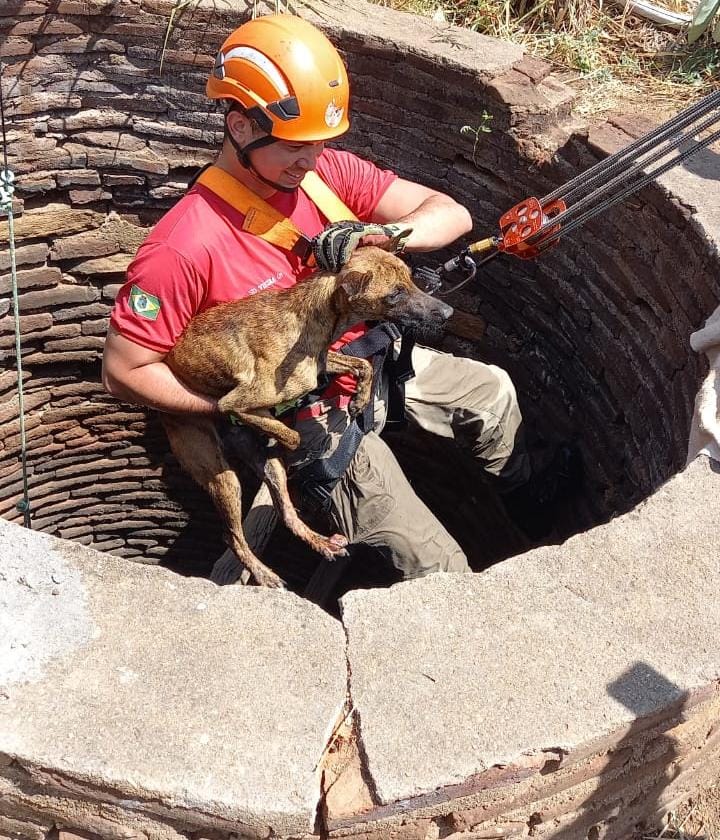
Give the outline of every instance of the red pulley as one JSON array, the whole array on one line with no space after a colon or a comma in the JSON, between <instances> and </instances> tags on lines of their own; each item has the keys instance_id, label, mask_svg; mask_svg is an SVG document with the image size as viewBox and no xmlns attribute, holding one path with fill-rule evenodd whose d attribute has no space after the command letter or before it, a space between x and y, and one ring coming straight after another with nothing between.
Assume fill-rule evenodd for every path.
<instances>
[{"instance_id":1,"label":"red pulley","mask_svg":"<svg viewBox=\"0 0 720 840\"><path fill-rule=\"evenodd\" d=\"M538 254L557 243L561 226L551 224L553 218L566 209L566 203L561 199L556 199L543 206L537 198L531 197L519 203L504 214L498 221L502 237L497 246L499 250L512 254L523 259L534 259Z\"/></svg>"}]
</instances>

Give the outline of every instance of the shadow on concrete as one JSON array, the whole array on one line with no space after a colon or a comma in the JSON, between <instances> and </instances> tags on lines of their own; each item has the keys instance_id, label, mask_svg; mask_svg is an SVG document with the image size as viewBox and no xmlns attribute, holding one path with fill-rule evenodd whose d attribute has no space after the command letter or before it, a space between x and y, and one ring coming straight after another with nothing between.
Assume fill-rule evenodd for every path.
<instances>
[{"instance_id":1,"label":"shadow on concrete","mask_svg":"<svg viewBox=\"0 0 720 840\"><path fill-rule=\"evenodd\" d=\"M575 807L575 815L570 822L551 835L554 840L630 840L655 829L663 814L662 794L679 773L677 748L674 740L663 733L680 722L688 694L646 662L637 662L607 686L608 694L636 716L626 733L608 753L608 761L603 771L597 778L593 793Z\"/></svg>"},{"instance_id":2,"label":"shadow on concrete","mask_svg":"<svg viewBox=\"0 0 720 840\"><path fill-rule=\"evenodd\" d=\"M705 180L714 181L720 180L720 154L712 149L707 147L698 150L682 163L682 168L691 173ZM678 149L682 152L687 151L695 145L691 140L682 144Z\"/></svg>"}]
</instances>

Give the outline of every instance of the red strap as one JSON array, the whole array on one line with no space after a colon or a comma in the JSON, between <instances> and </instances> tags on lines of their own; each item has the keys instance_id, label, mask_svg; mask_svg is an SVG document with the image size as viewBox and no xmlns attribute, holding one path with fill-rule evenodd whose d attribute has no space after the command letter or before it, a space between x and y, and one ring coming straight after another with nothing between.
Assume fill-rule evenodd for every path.
<instances>
[{"instance_id":1,"label":"red strap","mask_svg":"<svg viewBox=\"0 0 720 840\"><path fill-rule=\"evenodd\" d=\"M305 407L300 409L295 413L290 412L289 419L293 422L298 422L307 419L319 417L327 413L333 408L346 409L352 398L347 395L343 394L332 398L318 400Z\"/></svg>"}]
</instances>

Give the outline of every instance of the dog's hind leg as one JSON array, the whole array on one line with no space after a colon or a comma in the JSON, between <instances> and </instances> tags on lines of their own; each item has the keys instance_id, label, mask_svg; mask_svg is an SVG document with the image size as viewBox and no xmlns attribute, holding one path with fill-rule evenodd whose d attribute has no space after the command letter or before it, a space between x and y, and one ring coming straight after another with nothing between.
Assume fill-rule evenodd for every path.
<instances>
[{"instance_id":1,"label":"dog's hind leg","mask_svg":"<svg viewBox=\"0 0 720 840\"><path fill-rule=\"evenodd\" d=\"M225 460L219 438L212 422L201 418L181 418L170 415L161 415L162 422L168 436L172 450L183 468L208 492L223 520L226 530L226 541L238 558L249 570L259 585L277 588L284 588L283 580L260 561L249 547L242 529L241 490L237 476Z\"/></svg>"},{"instance_id":2,"label":"dog's hind leg","mask_svg":"<svg viewBox=\"0 0 720 840\"><path fill-rule=\"evenodd\" d=\"M338 533L326 538L309 528L300 518L289 496L287 484L287 474L281 455L270 449L264 468L264 478L270 491L275 507L279 511L286 526L294 535L305 542L327 560L331 561L337 556L346 556L348 540Z\"/></svg>"}]
</instances>

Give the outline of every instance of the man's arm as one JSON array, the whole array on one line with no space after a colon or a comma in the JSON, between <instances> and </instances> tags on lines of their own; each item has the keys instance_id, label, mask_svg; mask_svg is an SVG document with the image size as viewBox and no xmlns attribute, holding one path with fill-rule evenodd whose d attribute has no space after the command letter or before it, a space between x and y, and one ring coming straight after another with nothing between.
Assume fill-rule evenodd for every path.
<instances>
[{"instance_id":1,"label":"man's arm","mask_svg":"<svg viewBox=\"0 0 720 840\"><path fill-rule=\"evenodd\" d=\"M388 188L380 200L373 215L372 221L382 223L405 223L413 229L406 243L406 249L412 251L431 251L444 247L472 229L472 220L468 211L451 197L416 183L402 179L397 179ZM365 237L362 244L374 244L371 237Z\"/></svg>"},{"instance_id":2,"label":"man's arm","mask_svg":"<svg viewBox=\"0 0 720 840\"><path fill-rule=\"evenodd\" d=\"M196 393L185 387L164 362L164 354L150 350L126 338L111 326L104 347L102 378L103 385L109 393L123 401L145 406L169 413L187 413L210 416L218 416L217 402L214 398Z\"/></svg>"}]
</instances>

